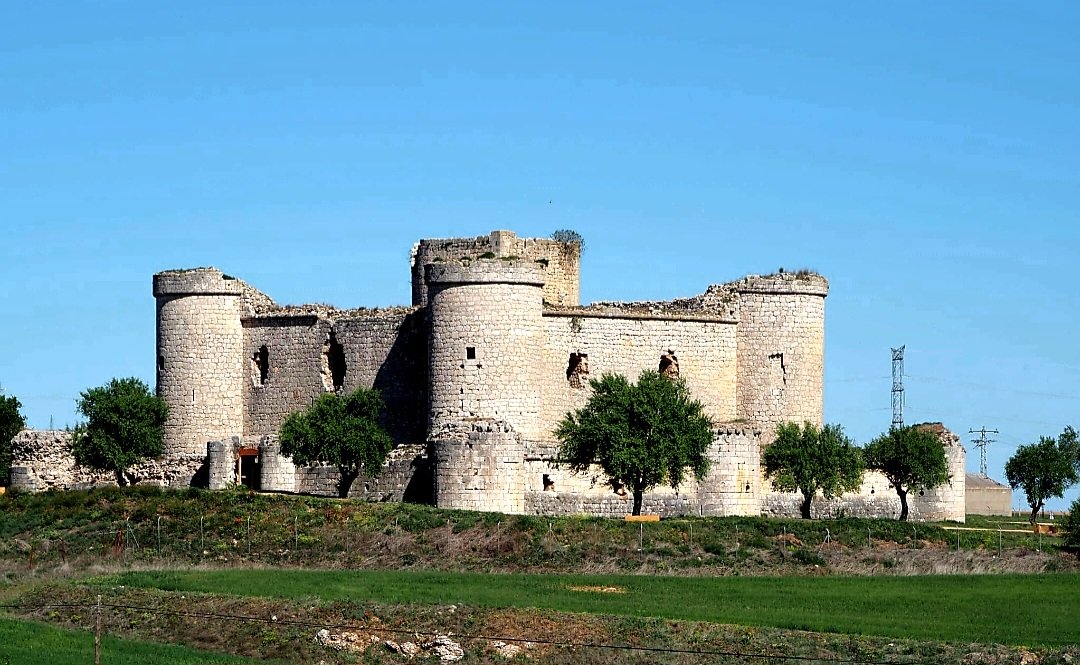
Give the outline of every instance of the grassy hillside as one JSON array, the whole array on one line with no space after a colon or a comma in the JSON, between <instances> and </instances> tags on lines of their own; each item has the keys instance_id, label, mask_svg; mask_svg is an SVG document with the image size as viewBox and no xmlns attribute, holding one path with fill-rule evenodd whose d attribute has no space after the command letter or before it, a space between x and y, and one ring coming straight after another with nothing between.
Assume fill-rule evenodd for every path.
<instances>
[{"instance_id":1,"label":"grassy hillside","mask_svg":"<svg viewBox=\"0 0 1080 665\"><path fill-rule=\"evenodd\" d=\"M170 491L141 487L0 496L0 564L8 575L60 566L159 564L271 565L383 569L407 568L515 572L578 572L686 575L769 574L819 574L823 569L850 574L907 574L919 572L1037 571L1075 568L1076 558L1035 553L1040 541L1028 534L967 531L951 532L941 525L900 523L892 520L845 519L816 521L751 518L686 518L643 524L588 517L534 517L445 510L410 504L381 504L245 492ZM1041 549L1054 549L1049 538Z\"/></svg>"}]
</instances>

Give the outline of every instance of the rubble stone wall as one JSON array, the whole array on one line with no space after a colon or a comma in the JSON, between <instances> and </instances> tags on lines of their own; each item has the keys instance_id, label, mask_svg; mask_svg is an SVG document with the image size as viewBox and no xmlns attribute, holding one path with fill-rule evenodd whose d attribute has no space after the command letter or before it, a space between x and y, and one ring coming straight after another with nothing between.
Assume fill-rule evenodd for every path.
<instances>
[{"instance_id":1,"label":"rubble stone wall","mask_svg":"<svg viewBox=\"0 0 1080 665\"><path fill-rule=\"evenodd\" d=\"M25 491L39 491L71 489L85 489L97 486L117 486L115 474L90 470L76 465L72 454L71 432L64 430L22 430L13 440L13 458L11 488ZM204 465L205 455L180 455L159 460L149 460L132 466L129 470L141 484L187 486Z\"/></svg>"}]
</instances>

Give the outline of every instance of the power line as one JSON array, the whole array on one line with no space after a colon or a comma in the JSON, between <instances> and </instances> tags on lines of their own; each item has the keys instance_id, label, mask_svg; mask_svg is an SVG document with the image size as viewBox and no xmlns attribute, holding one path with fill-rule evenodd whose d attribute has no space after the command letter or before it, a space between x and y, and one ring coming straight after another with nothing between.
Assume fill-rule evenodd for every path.
<instances>
[{"instance_id":1,"label":"power line","mask_svg":"<svg viewBox=\"0 0 1080 665\"><path fill-rule=\"evenodd\" d=\"M626 644L609 644L560 641L541 638L529 638L453 633L459 640L479 640L524 643L575 649L601 649L650 653L658 653L796 662L820 662L847 665L919 665L920 661L912 660L875 660L853 659L716 650L698 650L669 647L651 647ZM193 612L120 604L108 604L47 603L31 605L0 604L0 608L20 610L105 608L115 610L133 610L161 616L213 619L284 625L308 628L345 629L357 630L357 626L346 624L330 624L291 619L281 619L208 612ZM380 626L370 631L413 636L433 632L412 628L392 628Z\"/></svg>"},{"instance_id":2,"label":"power line","mask_svg":"<svg viewBox=\"0 0 1080 665\"><path fill-rule=\"evenodd\" d=\"M993 442L995 439L987 439L987 433L999 434L1000 432L995 429L988 429L984 426L979 430L969 429L969 434L980 433L979 438L975 440L974 445L980 449L980 474L987 478L987 468L986 451L988 444Z\"/></svg>"}]
</instances>

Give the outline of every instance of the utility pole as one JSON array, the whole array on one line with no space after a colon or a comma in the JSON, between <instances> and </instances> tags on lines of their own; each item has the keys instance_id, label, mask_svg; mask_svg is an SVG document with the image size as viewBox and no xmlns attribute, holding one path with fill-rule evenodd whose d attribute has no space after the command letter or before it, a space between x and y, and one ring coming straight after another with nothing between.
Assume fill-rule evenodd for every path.
<instances>
[{"instance_id":1,"label":"utility pole","mask_svg":"<svg viewBox=\"0 0 1080 665\"><path fill-rule=\"evenodd\" d=\"M903 428L903 420L904 390L903 384L904 362L904 353L906 345L896 348L891 348L892 360L892 388L891 392L892 412L892 428Z\"/></svg>"},{"instance_id":2,"label":"utility pole","mask_svg":"<svg viewBox=\"0 0 1080 665\"><path fill-rule=\"evenodd\" d=\"M984 477L988 477L987 470L986 453L986 449L989 443L993 443L994 439L987 439L987 433L999 434L999 431L995 429L988 429L984 426L979 430L969 430L969 434L973 434L978 433L980 436L974 441L974 445L980 449L980 474Z\"/></svg>"}]
</instances>

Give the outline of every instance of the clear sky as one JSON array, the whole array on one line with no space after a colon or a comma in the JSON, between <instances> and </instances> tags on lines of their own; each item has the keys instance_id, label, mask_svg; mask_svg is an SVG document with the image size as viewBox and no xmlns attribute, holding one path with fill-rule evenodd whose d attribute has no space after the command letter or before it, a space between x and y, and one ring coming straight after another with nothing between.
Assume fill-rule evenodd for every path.
<instances>
[{"instance_id":1,"label":"clear sky","mask_svg":"<svg viewBox=\"0 0 1080 665\"><path fill-rule=\"evenodd\" d=\"M154 381L154 308L150 275L163 269L212 265L243 278L284 304L317 301L345 306L406 304L409 300L408 255L418 238L483 235L497 228L537 237L565 227L583 234L582 299L663 299L690 295L745 274L810 267L830 278L826 331L826 417L863 443L890 426L890 347L906 345L906 422L941 421L965 438L970 470L979 466L968 429L1000 429L989 455L990 475L1002 479L1004 462L1017 446L1080 424L1077 259L1080 241L1080 7L1077 3L953 2L572 2L29 2L5 0L0 15L0 388L20 399L31 427L72 425L79 391L125 375Z\"/></svg>"}]
</instances>

